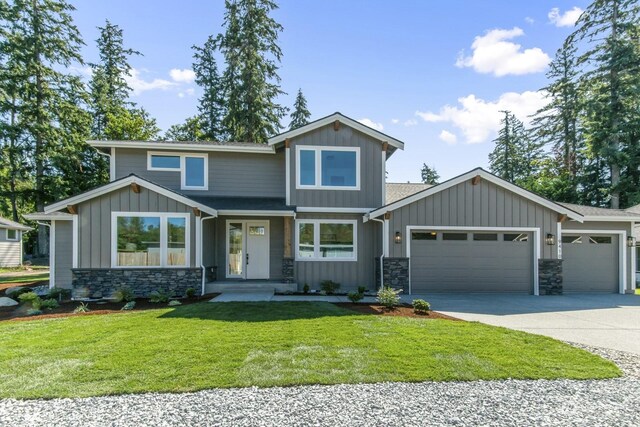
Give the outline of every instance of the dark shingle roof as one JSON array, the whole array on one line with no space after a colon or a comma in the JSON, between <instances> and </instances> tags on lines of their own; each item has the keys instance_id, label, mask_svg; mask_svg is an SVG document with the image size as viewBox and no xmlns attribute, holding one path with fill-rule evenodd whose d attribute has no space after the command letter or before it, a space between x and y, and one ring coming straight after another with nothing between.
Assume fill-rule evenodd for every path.
<instances>
[{"instance_id":1,"label":"dark shingle roof","mask_svg":"<svg viewBox=\"0 0 640 427\"><path fill-rule=\"evenodd\" d=\"M294 207L287 206L285 198L246 197L227 197L205 196L187 196L192 200L218 210L248 210L265 211L269 210L280 211L294 211Z\"/></svg>"},{"instance_id":2,"label":"dark shingle roof","mask_svg":"<svg viewBox=\"0 0 640 427\"><path fill-rule=\"evenodd\" d=\"M31 230L31 227L29 227L11 220L4 218L0 217L0 227L3 228L25 231Z\"/></svg>"},{"instance_id":3,"label":"dark shingle roof","mask_svg":"<svg viewBox=\"0 0 640 427\"><path fill-rule=\"evenodd\" d=\"M429 184L419 183L386 183L386 199L385 204L389 204L414 194L432 187L433 186Z\"/></svg>"},{"instance_id":4,"label":"dark shingle roof","mask_svg":"<svg viewBox=\"0 0 640 427\"><path fill-rule=\"evenodd\" d=\"M639 213L635 213L623 210L617 209L604 208L588 206L581 205L568 203L557 203L580 214L584 216L595 216L618 217L637 217Z\"/></svg>"}]
</instances>

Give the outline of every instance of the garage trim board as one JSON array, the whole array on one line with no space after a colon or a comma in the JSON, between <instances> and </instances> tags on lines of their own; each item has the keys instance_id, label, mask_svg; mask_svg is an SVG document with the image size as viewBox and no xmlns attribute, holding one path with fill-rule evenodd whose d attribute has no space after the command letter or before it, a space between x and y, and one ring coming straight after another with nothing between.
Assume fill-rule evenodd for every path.
<instances>
[{"instance_id":1,"label":"garage trim board","mask_svg":"<svg viewBox=\"0 0 640 427\"><path fill-rule=\"evenodd\" d=\"M484 232L488 231L495 232L519 232L532 233L533 237L533 255L532 259L533 277L533 285L534 295L539 296L538 262L541 252L540 229L536 227L486 227L464 226L420 226L410 225L406 227L405 237L407 236L405 243L406 247L406 252L409 263L408 294L412 295L411 260L411 232L417 230L450 231L465 231L470 232L475 231ZM624 240L626 241L626 236Z\"/></svg>"},{"instance_id":2,"label":"garage trim board","mask_svg":"<svg viewBox=\"0 0 640 427\"><path fill-rule=\"evenodd\" d=\"M570 235L577 234L596 234L611 235L613 234L618 235L619 255L619 294L625 294L625 286L627 279L627 263L626 259L627 255L627 232L624 230L607 230L575 229L567 229L563 228L561 233ZM561 241L561 236L558 240Z\"/></svg>"}]
</instances>

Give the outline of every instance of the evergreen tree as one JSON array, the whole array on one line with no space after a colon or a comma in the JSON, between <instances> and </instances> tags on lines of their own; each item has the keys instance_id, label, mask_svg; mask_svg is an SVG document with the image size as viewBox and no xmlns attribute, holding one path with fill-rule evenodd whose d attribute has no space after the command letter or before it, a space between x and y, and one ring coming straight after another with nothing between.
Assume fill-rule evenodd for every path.
<instances>
[{"instance_id":1,"label":"evergreen tree","mask_svg":"<svg viewBox=\"0 0 640 427\"><path fill-rule=\"evenodd\" d=\"M301 89L299 89L294 103L294 109L291 115L291 122L289 126L290 130L298 128L306 125L309 121L311 114L307 107L307 103L306 99L303 94Z\"/></svg>"},{"instance_id":2,"label":"evergreen tree","mask_svg":"<svg viewBox=\"0 0 640 427\"><path fill-rule=\"evenodd\" d=\"M218 71L216 60L214 55L216 50L216 41L213 37L209 37L203 47L193 46L194 54L194 58L193 69L196 76L195 82L203 90L203 94L199 101L198 109L199 115L197 122L199 127L199 131L191 133L192 137L198 135L198 139L214 141L220 141L225 139L225 133L222 127L222 120L225 114L223 94L221 80ZM188 119L188 122L195 119ZM192 122L191 125L195 124L196 122Z\"/></svg>"},{"instance_id":3,"label":"evergreen tree","mask_svg":"<svg viewBox=\"0 0 640 427\"><path fill-rule=\"evenodd\" d=\"M571 37L575 40L586 44L586 51L580 55L578 63L586 68L581 80L582 89L588 96L585 106L585 136L591 149L593 158L601 159L609 170L610 193L610 207L619 208L621 204L620 190L621 176L625 163L623 144L638 144L637 140L633 142L629 125L640 113L629 100L637 98L639 66L637 44L637 30L640 17L640 4L635 0L594 0L576 22L577 29Z\"/></svg>"},{"instance_id":4,"label":"evergreen tree","mask_svg":"<svg viewBox=\"0 0 640 427\"><path fill-rule=\"evenodd\" d=\"M167 131L163 139L169 141L194 141L205 140L208 138L204 137L203 127L204 127L200 116L196 116L188 118L183 124L172 125Z\"/></svg>"},{"instance_id":5,"label":"evergreen tree","mask_svg":"<svg viewBox=\"0 0 640 427\"><path fill-rule=\"evenodd\" d=\"M431 167L423 163L421 171L421 178L423 183L428 184L435 185L439 183L440 177L435 168L436 167Z\"/></svg>"},{"instance_id":6,"label":"evergreen tree","mask_svg":"<svg viewBox=\"0 0 640 427\"><path fill-rule=\"evenodd\" d=\"M269 14L278 7L272 0L225 0L224 33L217 36L216 45L223 55L226 63L226 68L222 76L222 83L227 107L223 121L223 125L232 140L241 141L266 143L268 136L276 134L281 128L280 121L286 113L287 109L277 103L277 97L284 93L279 87L278 65L283 54L278 44L278 35L283 29Z\"/></svg>"},{"instance_id":7,"label":"evergreen tree","mask_svg":"<svg viewBox=\"0 0 640 427\"><path fill-rule=\"evenodd\" d=\"M142 108L119 108L112 113L108 113L106 117L107 123L104 133L107 140L145 141L157 139L160 131L156 123L156 120L150 117L148 113Z\"/></svg>"}]
</instances>

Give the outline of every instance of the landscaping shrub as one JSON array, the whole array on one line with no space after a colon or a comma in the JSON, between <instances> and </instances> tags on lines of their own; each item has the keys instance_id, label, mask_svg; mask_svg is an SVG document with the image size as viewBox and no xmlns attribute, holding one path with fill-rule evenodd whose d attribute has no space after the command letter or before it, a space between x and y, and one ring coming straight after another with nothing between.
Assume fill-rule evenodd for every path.
<instances>
[{"instance_id":1,"label":"landscaping shrub","mask_svg":"<svg viewBox=\"0 0 640 427\"><path fill-rule=\"evenodd\" d=\"M362 294L364 295L366 291L366 287L362 286L359 286L358 289L358 293Z\"/></svg>"},{"instance_id":2,"label":"landscaping shrub","mask_svg":"<svg viewBox=\"0 0 640 427\"><path fill-rule=\"evenodd\" d=\"M32 289L25 287L20 287L18 288L11 288L5 291L6 296L13 299L19 299L19 296L26 293L32 293Z\"/></svg>"},{"instance_id":3,"label":"landscaping shrub","mask_svg":"<svg viewBox=\"0 0 640 427\"><path fill-rule=\"evenodd\" d=\"M33 309L30 309L26 312L27 316L34 316L43 314L43 312L41 310L32 308Z\"/></svg>"},{"instance_id":4,"label":"landscaping shrub","mask_svg":"<svg viewBox=\"0 0 640 427\"><path fill-rule=\"evenodd\" d=\"M196 293L195 289L190 287L191 288L187 288L185 292L186 297L190 299L194 298Z\"/></svg>"},{"instance_id":5,"label":"landscaping shrub","mask_svg":"<svg viewBox=\"0 0 640 427\"><path fill-rule=\"evenodd\" d=\"M309 283L305 283L303 287L303 292L304 294L308 294L310 290L310 288L308 284Z\"/></svg>"},{"instance_id":6,"label":"landscaping shrub","mask_svg":"<svg viewBox=\"0 0 640 427\"><path fill-rule=\"evenodd\" d=\"M61 301L71 295L71 290L67 289L55 287L49 290L47 296L50 299L55 299L59 301Z\"/></svg>"},{"instance_id":7,"label":"landscaping shrub","mask_svg":"<svg viewBox=\"0 0 640 427\"><path fill-rule=\"evenodd\" d=\"M57 300L53 298L47 298L49 299L42 300L40 303L40 309L44 309L51 310L59 307L59 304Z\"/></svg>"},{"instance_id":8,"label":"landscaping shrub","mask_svg":"<svg viewBox=\"0 0 640 427\"><path fill-rule=\"evenodd\" d=\"M332 281L333 280L323 280L320 285L322 290L328 295L332 295L333 294L340 288L340 284Z\"/></svg>"},{"instance_id":9,"label":"landscaping shrub","mask_svg":"<svg viewBox=\"0 0 640 427\"><path fill-rule=\"evenodd\" d=\"M29 302L31 302L39 298L37 294L35 292L29 291L30 292L23 293L18 296L19 301L24 303Z\"/></svg>"},{"instance_id":10,"label":"landscaping shrub","mask_svg":"<svg viewBox=\"0 0 640 427\"><path fill-rule=\"evenodd\" d=\"M117 302L128 302L133 301L135 300L135 296L132 290L126 287L122 287L114 292L113 297L116 303Z\"/></svg>"},{"instance_id":11,"label":"landscaping shrub","mask_svg":"<svg viewBox=\"0 0 640 427\"><path fill-rule=\"evenodd\" d=\"M430 310L430 303L422 299L414 299L412 302L413 309L416 314L427 314Z\"/></svg>"},{"instance_id":12,"label":"landscaping shrub","mask_svg":"<svg viewBox=\"0 0 640 427\"><path fill-rule=\"evenodd\" d=\"M131 310L135 307L136 303L135 301L131 301L129 302L128 302L123 306L121 310L127 311Z\"/></svg>"},{"instance_id":13,"label":"landscaping shrub","mask_svg":"<svg viewBox=\"0 0 640 427\"><path fill-rule=\"evenodd\" d=\"M169 296L166 294L162 292L158 291L154 291L149 294L149 301L152 303L167 303L169 300Z\"/></svg>"},{"instance_id":14,"label":"landscaping shrub","mask_svg":"<svg viewBox=\"0 0 640 427\"><path fill-rule=\"evenodd\" d=\"M364 295L363 293L357 292L350 292L348 295L349 300L354 303L356 303L363 299Z\"/></svg>"},{"instance_id":15,"label":"landscaping shrub","mask_svg":"<svg viewBox=\"0 0 640 427\"><path fill-rule=\"evenodd\" d=\"M386 286L378 291L377 296L377 301L382 305L388 309L392 309L399 305L400 300L399 293L403 291L399 290L396 290L387 286Z\"/></svg>"},{"instance_id":16,"label":"landscaping shrub","mask_svg":"<svg viewBox=\"0 0 640 427\"><path fill-rule=\"evenodd\" d=\"M182 303L180 301L176 300L170 300L168 304L169 307L173 307L182 305Z\"/></svg>"},{"instance_id":17,"label":"landscaping shrub","mask_svg":"<svg viewBox=\"0 0 640 427\"><path fill-rule=\"evenodd\" d=\"M90 310L87 303L81 302L79 306L75 308L73 312L76 313L86 313L90 311Z\"/></svg>"}]
</instances>

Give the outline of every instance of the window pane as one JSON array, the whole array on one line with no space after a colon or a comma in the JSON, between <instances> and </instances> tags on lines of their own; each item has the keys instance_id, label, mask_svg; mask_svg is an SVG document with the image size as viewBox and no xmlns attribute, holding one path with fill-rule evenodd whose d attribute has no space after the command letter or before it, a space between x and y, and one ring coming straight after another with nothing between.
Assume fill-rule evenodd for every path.
<instances>
[{"instance_id":1,"label":"window pane","mask_svg":"<svg viewBox=\"0 0 640 427\"><path fill-rule=\"evenodd\" d=\"M521 242L527 242L528 240L528 234L524 233L505 233L504 236L504 241Z\"/></svg>"},{"instance_id":2,"label":"window pane","mask_svg":"<svg viewBox=\"0 0 640 427\"><path fill-rule=\"evenodd\" d=\"M612 237L610 236L589 236L589 239L590 243L595 244L611 244L612 242Z\"/></svg>"},{"instance_id":3,"label":"window pane","mask_svg":"<svg viewBox=\"0 0 640 427\"><path fill-rule=\"evenodd\" d=\"M569 235L562 235L562 239L561 239L563 244L581 244L582 240L581 236Z\"/></svg>"},{"instance_id":4,"label":"window pane","mask_svg":"<svg viewBox=\"0 0 640 427\"><path fill-rule=\"evenodd\" d=\"M320 257L325 258L349 258L353 257L354 253L353 224L321 223L320 226Z\"/></svg>"},{"instance_id":5,"label":"window pane","mask_svg":"<svg viewBox=\"0 0 640 427\"><path fill-rule=\"evenodd\" d=\"M154 168L179 169L180 169L180 156L171 156L155 155L151 155L151 166Z\"/></svg>"},{"instance_id":6,"label":"window pane","mask_svg":"<svg viewBox=\"0 0 640 427\"><path fill-rule=\"evenodd\" d=\"M322 176L322 186L333 186L356 187L356 152L352 151L337 151L323 150L321 154Z\"/></svg>"},{"instance_id":7,"label":"window pane","mask_svg":"<svg viewBox=\"0 0 640 427\"><path fill-rule=\"evenodd\" d=\"M437 238L437 233L435 232L412 232L412 240L436 240Z\"/></svg>"},{"instance_id":8,"label":"window pane","mask_svg":"<svg viewBox=\"0 0 640 427\"><path fill-rule=\"evenodd\" d=\"M228 243L229 250L228 255L229 267L229 274L236 276L242 275L244 262L243 241L243 223L230 223L228 233L229 242Z\"/></svg>"},{"instance_id":9,"label":"window pane","mask_svg":"<svg viewBox=\"0 0 640 427\"><path fill-rule=\"evenodd\" d=\"M117 217L117 259L116 261L118 266L160 266L160 217Z\"/></svg>"},{"instance_id":10,"label":"window pane","mask_svg":"<svg viewBox=\"0 0 640 427\"><path fill-rule=\"evenodd\" d=\"M249 234L255 236L264 236L265 234L265 227L263 226L250 226L249 229Z\"/></svg>"},{"instance_id":11,"label":"window pane","mask_svg":"<svg viewBox=\"0 0 640 427\"><path fill-rule=\"evenodd\" d=\"M7 240L17 240L17 230L13 229L7 229Z\"/></svg>"},{"instance_id":12,"label":"window pane","mask_svg":"<svg viewBox=\"0 0 640 427\"><path fill-rule=\"evenodd\" d=\"M315 185L315 151L311 150L300 150L300 185Z\"/></svg>"},{"instance_id":13,"label":"window pane","mask_svg":"<svg viewBox=\"0 0 640 427\"><path fill-rule=\"evenodd\" d=\"M467 234L468 233L443 233L443 240L463 241L468 239Z\"/></svg>"},{"instance_id":14,"label":"window pane","mask_svg":"<svg viewBox=\"0 0 640 427\"><path fill-rule=\"evenodd\" d=\"M299 242L298 253L299 257L310 258L314 256L314 224L310 223L300 223L299 226Z\"/></svg>"},{"instance_id":15,"label":"window pane","mask_svg":"<svg viewBox=\"0 0 640 427\"><path fill-rule=\"evenodd\" d=\"M205 187L205 178L204 165L205 159L200 157L185 157L185 185L189 187Z\"/></svg>"},{"instance_id":16,"label":"window pane","mask_svg":"<svg viewBox=\"0 0 640 427\"><path fill-rule=\"evenodd\" d=\"M474 233L473 236L473 240L476 241L497 241L498 239L497 234L495 233Z\"/></svg>"},{"instance_id":17,"label":"window pane","mask_svg":"<svg viewBox=\"0 0 640 427\"><path fill-rule=\"evenodd\" d=\"M167 265L174 266L179 266L186 265L186 218L167 218Z\"/></svg>"}]
</instances>

